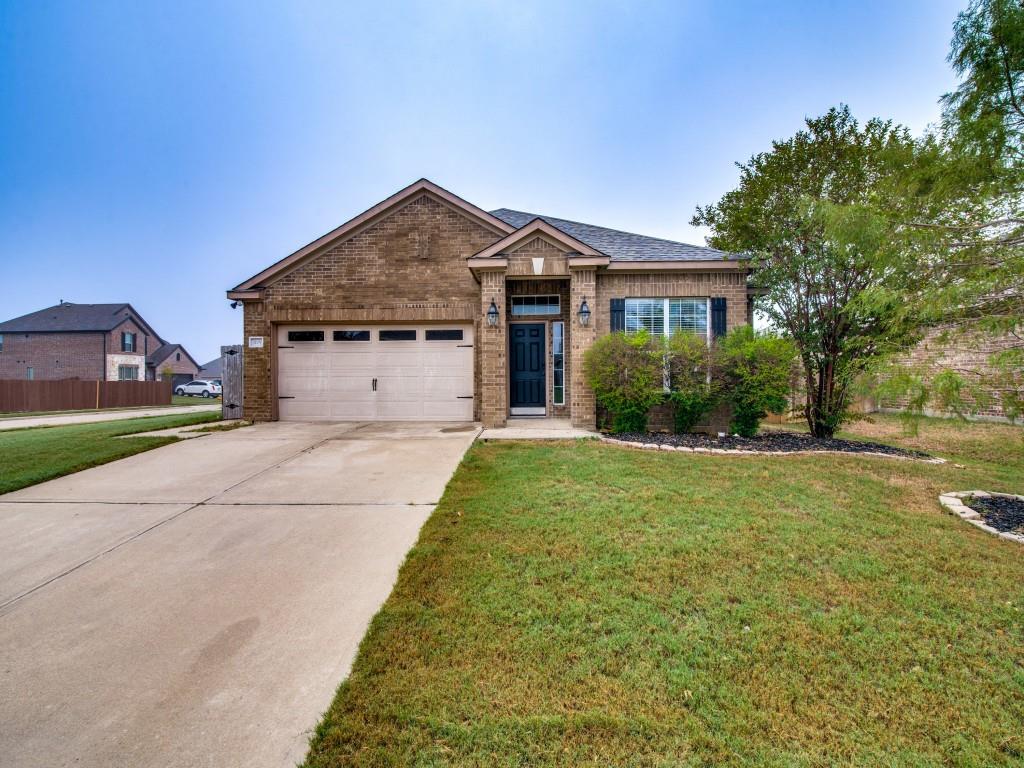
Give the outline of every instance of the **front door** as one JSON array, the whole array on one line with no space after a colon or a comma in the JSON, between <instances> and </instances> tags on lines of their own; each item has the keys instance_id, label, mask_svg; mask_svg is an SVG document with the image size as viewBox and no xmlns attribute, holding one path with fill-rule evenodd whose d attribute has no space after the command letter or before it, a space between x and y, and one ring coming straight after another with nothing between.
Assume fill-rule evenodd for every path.
<instances>
[{"instance_id":1,"label":"front door","mask_svg":"<svg viewBox=\"0 0 1024 768\"><path fill-rule=\"evenodd\" d=\"M545 382L546 375L545 358L545 323L517 323L510 326L510 407L513 415L545 415L546 394Z\"/></svg>"}]
</instances>

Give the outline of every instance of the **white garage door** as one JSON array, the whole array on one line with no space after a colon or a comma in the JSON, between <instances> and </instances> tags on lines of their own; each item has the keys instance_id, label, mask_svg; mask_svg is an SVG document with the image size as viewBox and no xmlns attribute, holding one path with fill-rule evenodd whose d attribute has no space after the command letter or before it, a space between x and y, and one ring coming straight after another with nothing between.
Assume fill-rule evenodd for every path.
<instances>
[{"instance_id":1,"label":"white garage door","mask_svg":"<svg viewBox=\"0 0 1024 768\"><path fill-rule=\"evenodd\" d=\"M319 326L281 326L278 330L278 381L279 417L283 420L319 421L384 420L470 421L473 417L473 326L455 325L376 326L370 325Z\"/></svg>"}]
</instances>

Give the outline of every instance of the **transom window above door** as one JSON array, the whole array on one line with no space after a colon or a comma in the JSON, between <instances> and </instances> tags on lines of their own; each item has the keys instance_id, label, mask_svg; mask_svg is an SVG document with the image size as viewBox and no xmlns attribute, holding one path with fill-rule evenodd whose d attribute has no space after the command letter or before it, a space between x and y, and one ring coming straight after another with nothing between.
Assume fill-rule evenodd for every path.
<instances>
[{"instance_id":1,"label":"transom window above door","mask_svg":"<svg viewBox=\"0 0 1024 768\"><path fill-rule=\"evenodd\" d=\"M708 331L709 299L705 298L685 299L663 298L625 299L625 329L627 333L633 333L643 329L654 335L670 335L678 330L707 336Z\"/></svg>"},{"instance_id":2,"label":"transom window above door","mask_svg":"<svg viewBox=\"0 0 1024 768\"><path fill-rule=\"evenodd\" d=\"M511 297L511 312L513 316L560 315L560 295L524 295Z\"/></svg>"}]
</instances>

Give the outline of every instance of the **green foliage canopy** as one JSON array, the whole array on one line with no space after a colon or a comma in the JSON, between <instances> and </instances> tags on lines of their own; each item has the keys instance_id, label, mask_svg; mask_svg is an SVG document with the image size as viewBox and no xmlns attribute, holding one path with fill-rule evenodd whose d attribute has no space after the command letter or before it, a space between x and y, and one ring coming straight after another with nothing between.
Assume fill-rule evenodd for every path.
<instances>
[{"instance_id":1,"label":"green foliage canopy","mask_svg":"<svg viewBox=\"0 0 1024 768\"><path fill-rule=\"evenodd\" d=\"M830 437L846 417L852 384L876 360L893 351L907 348L916 338L916 324L904 296L914 278L906 251L891 247L895 221L887 215L888 202L906 191L896 180L919 163L919 146L905 129L875 118L861 127L845 105L806 121L806 128L789 139L773 142L771 151L757 154L740 167L740 184L713 205L699 207L691 223L712 228L711 246L753 256L753 282L760 291L757 304L774 326L790 336L798 349L806 395L805 414L812 435ZM905 211L910 207L904 195L898 210Z\"/></svg>"}]
</instances>

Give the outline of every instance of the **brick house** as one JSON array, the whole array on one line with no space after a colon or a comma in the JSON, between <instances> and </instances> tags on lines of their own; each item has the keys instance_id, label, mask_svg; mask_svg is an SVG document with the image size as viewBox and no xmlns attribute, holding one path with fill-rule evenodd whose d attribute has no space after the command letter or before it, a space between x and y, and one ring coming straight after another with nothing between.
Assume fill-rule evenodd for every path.
<instances>
[{"instance_id":1,"label":"brick house","mask_svg":"<svg viewBox=\"0 0 1024 768\"><path fill-rule=\"evenodd\" d=\"M244 305L244 405L247 418L261 420L477 420L496 427L517 416L566 416L579 427L596 425L596 400L583 379L583 354L600 334L644 327L657 334L683 329L713 337L752 320L752 301L747 289L748 262L742 257L716 250L508 209L485 211L426 180L420 180L226 292L229 299Z\"/></svg>"},{"instance_id":2,"label":"brick house","mask_svg":"<svg viewBox=\"0 0 1024 768\"><path fill-rule=\"evenodd\" d=\"M173 385L185 383L197 378L201 367L181 344L165 343L147 356L147 380L164 380L165 375L170 375Z\"/></svg>"},{"instance_id":3,"label":"brick house","mask_svg":"<svg viewBox=\"0 0 1024 768\"><path fill-rule=\"evenodd\" d=\"M156 370L150 363L150 354L167 347L183 350L179 345L168 345L134 309L130 304L78 304L63 302L57 305L0 323L0 379L25 379L144 380L154 378Z\"/></svg>"}]
</instances>

